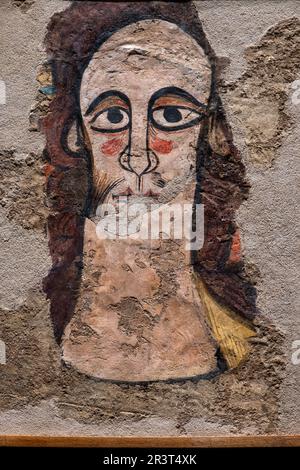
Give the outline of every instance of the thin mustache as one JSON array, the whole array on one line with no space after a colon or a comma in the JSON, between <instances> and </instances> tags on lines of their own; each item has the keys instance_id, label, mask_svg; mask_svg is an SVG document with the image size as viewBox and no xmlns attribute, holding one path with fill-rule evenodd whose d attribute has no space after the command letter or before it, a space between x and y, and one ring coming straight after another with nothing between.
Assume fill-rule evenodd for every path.
<instances>
[{"instance_id":1,"label":"thin mustache","mask_svg":"<svg viewBox=\"0 0 300 470\"><path fill-rule=\"evenodd\" d=\"M155 178L155 176L152 181L155 186L157 186L162 189L163 188L166 186L167 182L163 178L159 177Z\"/></svg>"},{"instance_id":2,"label":"thin mustache","mask_svg":"<svg viewBox=\"0 0 300 470\"><path fill-rule=\"evenodd\" d=\"M90 215L95 215L97 209L99 205L104 203L108 196L111 191L117 186L125 180L125 178L121 178L114 180L110 179L106 173L101 172L97 172L94 176L93 181L93 187L92 191L91 202Z\"/></svg>"}]
</instances>

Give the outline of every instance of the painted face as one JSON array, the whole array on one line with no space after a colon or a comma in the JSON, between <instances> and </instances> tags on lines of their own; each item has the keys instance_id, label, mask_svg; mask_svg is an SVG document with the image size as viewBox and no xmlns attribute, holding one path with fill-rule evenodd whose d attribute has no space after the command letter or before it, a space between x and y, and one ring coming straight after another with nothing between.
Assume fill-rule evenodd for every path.
<instances>
[{"instance_id":1,"label":"painted face","mask_svg":"<svg viewBox=\"0 0 300 470\"><path fill-rule=\"evenodd\" d=\"M175 25L161 20L146 20L128 26L113 34L99 49L94 55L83 75L80 92L80 101L85 135L93 156L95 183L104 194L107 202L113 201L120 196L133 196L156 198L182 187L189 175L195 171L195 157L198 138L202 121L206 114L211 82L211 69L203 50L194 40Z\"/></svg>"}]
</instances>

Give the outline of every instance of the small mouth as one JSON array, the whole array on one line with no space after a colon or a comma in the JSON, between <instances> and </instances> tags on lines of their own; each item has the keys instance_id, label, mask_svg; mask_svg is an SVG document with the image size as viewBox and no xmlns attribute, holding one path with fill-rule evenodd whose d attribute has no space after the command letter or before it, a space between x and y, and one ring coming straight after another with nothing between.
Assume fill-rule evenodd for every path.
<instances>
[{"instance_id":1,"label":"small mouth","mask_svg":"<svg viewBox=\"0 0 300 470\"><path fill-rule=\"evenodd\" d=\"M128 186L125 190L117 194L112 194L112 198L115 199L121 197L129 197L133 195L134 194L131 188L129 187Z\"/></svg>"},{"instance_id":2,"label":"small mouth","mask_svg":"<svg viewBox=\"0 0 300 470\"><path fill-rule=\"evenodd\" d=\"M151 189L149 190L144 194L142 196L146 197L150 197L155 198L159 196L159 194L154 192Z\"/></svg>"},{"instance_id":3,"label":"small mouth","mask_svg":"<svg viewBox=\"0 0 300 470\"><path fill-rule=\"evenodd\" d=\"M157 198L159 195L159 194L152 191L151 189L149 190L145 193L144 194L140 193L134 193L130 187L127 187L125 190L117 194L112 194L112 196L113 200L118 198L121 197L130 197L132 196Z\"/></svg>"}]
</instances>

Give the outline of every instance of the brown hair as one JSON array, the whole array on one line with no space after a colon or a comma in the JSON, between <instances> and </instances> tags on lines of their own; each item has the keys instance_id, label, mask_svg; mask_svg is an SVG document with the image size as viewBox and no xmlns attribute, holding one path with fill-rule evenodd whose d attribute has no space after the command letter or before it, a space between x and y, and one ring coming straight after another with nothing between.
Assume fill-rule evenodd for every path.
<instances>
[{"instance_id":1,"label":"brown hair","mask_svg":"<svg viewBox=\"0 0 300 470\"><path fill-rule=\"evenodd\" d=\"M198 182L195 201L205 203L205 239L203 248L198 253L192 253L194 269L201 277L210 292L216 299L244 317L251 318L255 312L255 288L243 277L243 263L240 258L232 260L230 253L238 232L234 218L235 212L248 193L249 188L245 178L245 169L238 152L233 143L231 130L217 92L216 75L216 57L205 36L195 8L190 2L122 2L118 3L102 2L75 2L68 8L52 17L45 40L48 56L51 64L56 94L48 114L43 123L47 143L45 153L49 163L47 169L47 192L51 213L48 219L49 245L53 266L44 282L44 289L51 301L51 314L55 335L59 341L74 312L81 278L84 223L89 213L93 189L93 181L91 157L81 132L81 119L78 96L82 74L94 53L105 40L119 28L144 19L160 19L175 23L194 38L203 49L211 65L212 79L209 113L199 137L197 153L197 174ZM78 148L74 151L68 145L68 134L75 124L77 131Z\"/></svg>"}]
</instances>

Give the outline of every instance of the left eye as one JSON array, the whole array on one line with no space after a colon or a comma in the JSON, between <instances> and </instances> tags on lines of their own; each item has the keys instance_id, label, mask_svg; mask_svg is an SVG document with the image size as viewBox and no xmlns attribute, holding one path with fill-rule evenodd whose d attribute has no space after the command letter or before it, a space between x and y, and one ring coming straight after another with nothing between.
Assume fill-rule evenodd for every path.
<instances>
[{"instance_id":1,"label":"left eye","mask_svg":"<svg viewBox=\"0 0 300 470\"><path fill-rule=\"evenodd\" d=\"M129 122L130 120L128 111L126 109L119 107L115 106L106 109L97 114L91 121L91 128L96 131L103 132L118 132L127 129L129 126Z\"/></svg>"},{"instance_id":2,"label":"left eye","mask_svg":"<svg viewBox=\"0 0 300 470\"><path fill-rule=\"evenodd\" d=\"M203 114L194 110L188 108L176 106L166 106L157 108L152 111L152 122L156 128L163 130L177 130L186 128L198 124L202 118Z\"/></svg>"}]
</instances>

